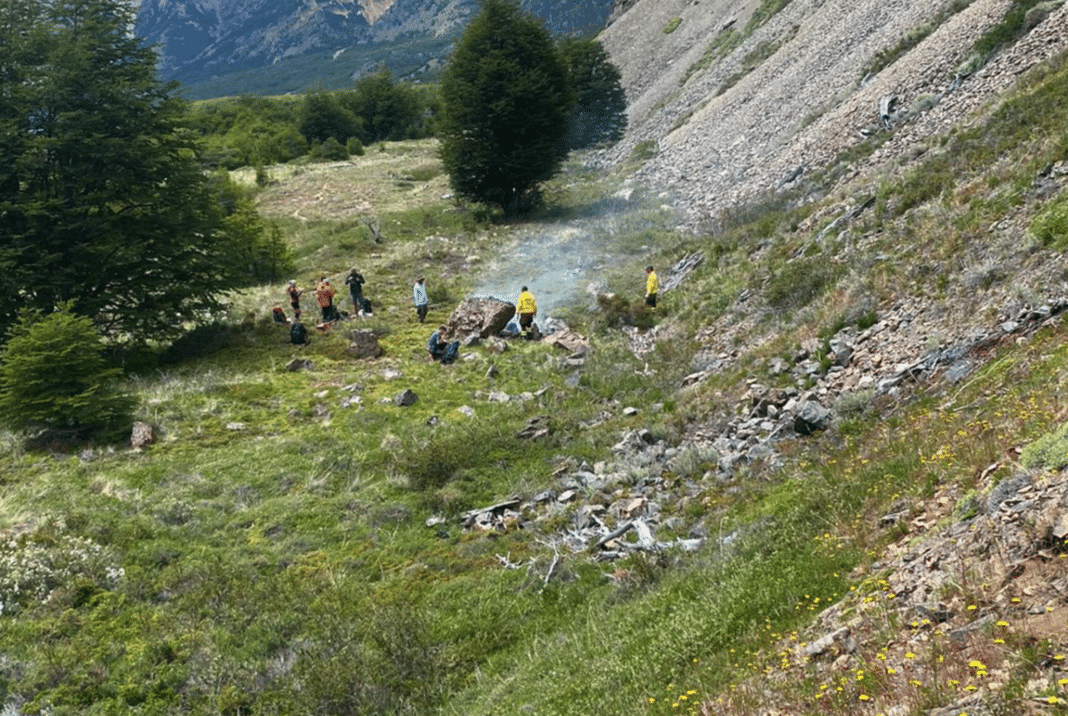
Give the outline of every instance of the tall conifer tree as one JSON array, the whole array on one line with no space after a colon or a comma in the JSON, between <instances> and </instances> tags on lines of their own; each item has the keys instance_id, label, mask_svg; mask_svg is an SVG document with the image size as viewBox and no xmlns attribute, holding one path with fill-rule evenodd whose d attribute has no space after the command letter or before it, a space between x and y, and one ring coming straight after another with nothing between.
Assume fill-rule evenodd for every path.
<instances>
[{"instance_id":1,"label":"tall conifer tree","mask_svg":"<svg viewBox=\"0 0 1068 716\"><path fill-rule=\"evenodd\" d=\"M179 128L185 109L172 84L162 84L155 76L155 54L128 33L134 19L128 4L118 0L4 0L9 3L0 13L0 212L0 328L11 324L21 306L49 312L68 302L75 313L91 318L102 332L139 339L170 336L181 330L183 322L219 306L218 293L232 286L236 268L226 261L228 237L222 227L223 215L197 163L192 137Z\"/></svg>"},{"instance_id":2,"label":"tall conifer tree","mask_svg":"<svg viewBox=\"0 0 1068 716\"><path fill-rule=\"evenodd\" d=\"M622 138L626 125L626 99L619 70L612 62L600 42L593 39L566 38L559 44L562 54L569 67L576 94L576 103L569 128L568 145L570 149L580 149L599 143L612 143Z\"/></svg>"},{"instance_id":3,"label":"tall conifer tree","mask_svg":"<svg viewBox=\"0 0 1068 716\"><path fill-rule=\"evenodd\" d=\"M439 129L442 159L454 190L463 198L502 207L509 215L527 209L538 202L538 186L557 172L567 153L566 134L575 96L568 71L549 33L538 20L522 12L517 4L508 0L485 0L479 14L472 20L457 45L441 80L443 114Z\"/></svg>"}]
</instances>

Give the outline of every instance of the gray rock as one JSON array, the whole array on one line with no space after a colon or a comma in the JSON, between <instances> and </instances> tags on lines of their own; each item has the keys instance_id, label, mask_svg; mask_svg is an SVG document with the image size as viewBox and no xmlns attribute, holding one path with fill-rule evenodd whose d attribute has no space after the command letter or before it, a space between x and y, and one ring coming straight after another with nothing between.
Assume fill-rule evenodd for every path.
<instances>
[{"instance_id":1,"label":"gray rock","mask_svg":"<svg viewBox=\"0 0 1068 716\"><path fill-rule=\"evenodd\" d=\"M384 352L378 342L377 336L373 331L366 329L354 330L351 335L351 342L345 351L350 355L358 359L368 359L380 357Z\"/></svg>"},{"instance_id":2,"label":"gray rock","mask_svg":"<svg viewBox=\"0 0 1068 716\"><path fill-rule=\"evenodd\" d=\"M815 401L809 400L803 403L794 420L794 428L797 433L803 435L808 435L825 430L830 426L832 419L832 412Z\"/></svg>"},{"instance_id":3,"label":"gray rock","mask_svg":"<svg viewBox=\"0 0 1068 716\"><path fill-rule=\"evenodd\" d=\"M394 405L398 407L407 407L417 403L418 397L411 389L406 389L396 396L393 400Z\"/></svg>"}]
</instances>

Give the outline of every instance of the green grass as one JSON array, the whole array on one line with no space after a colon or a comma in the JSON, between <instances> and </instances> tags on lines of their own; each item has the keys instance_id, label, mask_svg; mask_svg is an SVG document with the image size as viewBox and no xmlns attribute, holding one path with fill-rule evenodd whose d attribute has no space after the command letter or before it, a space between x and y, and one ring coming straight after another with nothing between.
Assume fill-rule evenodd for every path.
<instances>
[{"instance_id":1,"label":"green grass","mask_svg":"<svg viewBox=\"0 0 1068 716\"><path fill-rule=\"evenodd\" d=\"M706 478L719 455L691 447L657 463L636 465L588 499L609 503L651 480L682 500L665 500L658 537L684 536L696 524L708 539L694 554L673 548L608 564L595 562L554 540L577 519L578 504L544 516L531 507L501 531L463 531L457 518L468 509L561 487L554 474L562 465L610 461L621 435L641 427L672 442L732 418L750 379L765 380L766 363L811 337L875 323L871 306L892 303L905 289L935 290L913 265L836 261L847 240L835 236L815 245L812 211L784 195L735 209L709 235L680 237L670 211L644 210L603 236L622 258L604 272L607 286L625 297L644 266L700 249L706 260L650 319L658 336L651 353L638 359L605 315L572 308L595 347L576 380L547 343L516 343L503 355L465 348L472 359L444 368L423 358L426 335L476 283L477 255L499 249L529 227L483 222L432 192L381 180L390 172L432 184L440 181L429 142L388 145L343 168L271 167L289 188L335 176L347 195L378 186L374 207L385 241L374 245L360 215L292 215L311 206L267 189L259 197L294 249L300 282L360 266L377 315L358 326L375 330L386 353L374 361L355 361L346 352L348 324L294 349L267 315L283 286L266 286L236 294L230 310L132 372L127 384L140 400L138 417L158 426L158 442L138 453L106 446L55 454L29 451L11 434L0 439L0 699L30 713L199 713L694 714L702 701L724 716L753 712L747 684L790 713L854 713L845 696L824 707L810 700L822 677L801 665L781 666L778 645L832 602L852 610L857 594L883 599L886 589L868 570L900 528L876 528L882 515L901 500L913 505L945 487L959 487L961 516L971 514L981 475L1013 447L1037 440L1027 463L1051 468L1063 446L1063 388L1068 376L1062 329L1044 329L1024 343L999 345L965 383L900 402L861 392L839 406L846 419L823 437L780 442L781 470L742 464L734 481ZM986 121L946 139L947 152L880 189L880 204L863 219L874 248L962 264L961 234L1017 206L1006 194L1043 165L1064 159L1063 64L1051 63ZM546 192L557 204L536 222L588 216L619 178L597 177L574 166ZM736 360L693 387L680 388L697 350L737 350ZM419 271L429 274L434 304L427 325L415 322L410 282ZM732 310L744 319L725 348L703 331ZM538 442L517 437L530 418L548 416L552 432ZM875 303L853 312L848 287L861 285ZM773 309L757 317L743 315L742 293ZM392 399L407 387L420 395L415 405L400 409ZM894 611L889 607L876 628L892 639ZM1060 199L1029 214L1059 216ZM491 402L490 390L531 398ZM313 362L309 370L286 370L295 357ZM866 641L860 657L878 660ZM1026 656L1023 642L1005 652ZM962 583L954 594L981 592Z\"/></svg>"}]
</instances>

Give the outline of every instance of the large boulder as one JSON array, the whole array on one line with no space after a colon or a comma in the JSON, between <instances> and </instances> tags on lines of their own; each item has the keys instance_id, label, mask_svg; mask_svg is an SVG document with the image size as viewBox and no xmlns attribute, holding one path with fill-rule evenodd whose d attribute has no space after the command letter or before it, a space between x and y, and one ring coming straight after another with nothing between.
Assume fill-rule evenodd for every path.
<instances>
[{"instance_id":1,"label":"large boulder","mask_svg":"<svg viewBox=\"0 0 1068 716\"><path fill-rule=\"evenodd\" d=\"M351 342L347 349L348 353L358 359L369 358L376 358L382 355L383 350L379 344L376 334L372 330L362 329L353 331L351 337Z\"/></svg>"},{"instance_id":2,"label":"large boulder","mask_svg":"<svg viewBox=\"0 0 1068 716\"><path fill-rule=\"evenodd\" d=\"M823 431L830 427L832 420L832 412L815 401L808 400L804 402L794 419L794 428L797 433L803 435L810 435L818 431Z\"/></svg>"},{"instance_id":3,"label":"large boulder","mask_svg":"<svg viewBox=\"0 0 1068 716\"><path fill-rule=\"evenodd\" d=\"M502 331L515 314L515 304L494 298L468 298L463 301L453 312L446 324L450 335L469 335L476 332L483 340Z\"/></svg>"}]
</instances>

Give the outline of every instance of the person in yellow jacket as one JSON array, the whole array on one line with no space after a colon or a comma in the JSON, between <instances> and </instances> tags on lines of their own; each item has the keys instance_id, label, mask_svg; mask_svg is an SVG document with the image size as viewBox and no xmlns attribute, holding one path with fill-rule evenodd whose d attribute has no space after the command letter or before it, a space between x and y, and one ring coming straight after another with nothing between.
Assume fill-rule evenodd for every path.
<instances>
[{"instance_id":1,"label":"person in yellow jacket","mask_svg":"<svg viewBox=\"0 0 1068 716\"><path fill-rule=\"evenodd\" d=\"M647 275L645 299L645 304L651 308L656 308L658 291L658 279L653 266L649 265L645 270Z\"/></svg>"},{"instance_id":2,"label":"person in yellow jacket","mask_svg":"<svg viewBox=\"0 0 1068 716\"><path fill-rule=\"evenodd\" d=\"M523 286L520 294L518 298L516 311L519 317L519 323L521 335L528 339L532 337L532 329L533 323L537 310L537 306L535 298L530 292L527 286Z\"/></svg>"}]
</instances>

